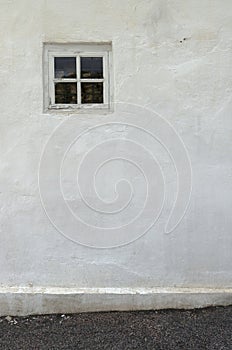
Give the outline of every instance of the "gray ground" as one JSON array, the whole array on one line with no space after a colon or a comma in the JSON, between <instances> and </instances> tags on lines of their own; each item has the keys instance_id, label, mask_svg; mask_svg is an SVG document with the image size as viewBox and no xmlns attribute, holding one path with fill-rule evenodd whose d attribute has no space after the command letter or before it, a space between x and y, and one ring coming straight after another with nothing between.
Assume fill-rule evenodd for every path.
<instances>
[{"instance_id":1,"label":"gray ground","mask_svg":"<svg viewBox=\"0 0 232 350\"><path fill-rule=\"evenodd\" d=\"M139 349L143 350L148 349L162 349L166 350L173 349L177 350L181 349L188 350L220 350L225 349L232 350L232 306L225 308L221 307L187 311L179 310L152 311L142 312L122 312L100 313L90 313L71 315L38 316L18 318L0 318L0 349L14 349L18 350L23 349L95 349L113 349Z\"/></svg>"}]
</instances>

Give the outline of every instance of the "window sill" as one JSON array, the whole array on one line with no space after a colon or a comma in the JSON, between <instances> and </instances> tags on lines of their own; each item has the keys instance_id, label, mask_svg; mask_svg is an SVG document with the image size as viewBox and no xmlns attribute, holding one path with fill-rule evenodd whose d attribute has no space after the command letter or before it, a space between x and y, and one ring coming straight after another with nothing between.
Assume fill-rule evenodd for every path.
<instances>
[{"instance_id":1,"label":"window sill","mask_svg":"<svg viewBox=\"0 0 232 350\"><path fill-rule=\"evenodd\" d=\"M44 114L53 114L51 115L57 114L61 114L65 115L70 114L105 114L112 113L113 111L112 106L111 106L107 104L94 104L78 105L80 106L68 104L70 105L51 105L47 108L44 109Z\"/></svg>"}]
</instances>

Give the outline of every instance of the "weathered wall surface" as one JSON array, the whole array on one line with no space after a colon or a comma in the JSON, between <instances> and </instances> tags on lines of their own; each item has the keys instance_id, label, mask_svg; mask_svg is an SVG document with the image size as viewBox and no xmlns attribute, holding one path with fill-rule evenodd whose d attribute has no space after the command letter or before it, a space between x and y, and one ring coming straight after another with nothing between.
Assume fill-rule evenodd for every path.
<instances>
[{"instance_id":1,"label":"weathered wall surface","mask_svg":"<svg viewBox=\"0 0 232 350\"><path fill-rule=\"evenodd\" d=\"M120 288L184 287L191 288L232 288L232 219L231 212L232 202L231 161L232 131L231 110L232 76L231 72L232 52L232 4L230 0L177 0L165 1L161 0L129 1L77 0L58 1L0 0L0 22L1 26L0 55L1 106L0 127L0 197L1 209L0 282L2 287L13 286L35 287ZM112 42L114 86L114 100L146 107L158 113L174 127L184 142L191 160L193 189L188 211L176 229L170 235L163 232L173 194L168 195L164 210L156 224L144 236L132 243L122 247L104 250L82 246L67 239L57 231L48 219L41 204L38 185L38 167L43 148L54 129L69 116L60 114L43 114L43 73L42 58L43 42ZM80 128L93 126L100 122L116 121L115 112L107 115L81 115L77 116ZM170 190L175 190L174 170L168 167L166 173ZM127 178L127 168L120 165L118 170L114 167L114 173ZM91 145L86 139L81 146L81 154L86 153ZM107 176L99 184L103 191L107 185ZM104 139L105 132L99 136L97 132L90 137ZM117 131L119 137L125 136L124 129Z\"/></svg>"}]
</instances>

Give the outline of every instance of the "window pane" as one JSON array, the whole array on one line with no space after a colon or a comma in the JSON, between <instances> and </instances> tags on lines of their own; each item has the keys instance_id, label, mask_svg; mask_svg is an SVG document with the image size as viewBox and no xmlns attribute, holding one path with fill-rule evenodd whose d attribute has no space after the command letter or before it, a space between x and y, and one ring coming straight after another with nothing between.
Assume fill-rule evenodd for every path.
<instances>
[{"instance_id":1,"label":"window pane","mask_svg":"<svg viewBox=\"0 0 232 350\"><path fill-rule=\"evenodd\" d=\"M55 104L77 104L77 84L75 83L56 83L55 86Z\"/></svg>"},{"instance_id":2,"label":"window pane","mask_svg":"<svg viewBox=\"0 0 232 350\"><path fill-rule=\"evenodd\" d=\"M101 57L81 57L81 78L103 78L103 58Z\"/></svg>"},{"instance_id":3,"label":"window pane","mask_svg":"<svg viewBox=\"0 0 232 350\"><path fill-rule=\"evenodd\" d=\"M55 77L56 78L76 78L76 58L74 57L55 57L54 59Z\"/></svg>"},{"instance_id":4,"label":"window pane","mask_svg":"<svg viewBox=\"0 0 232 350\"><path fill-rule=\"evenodd\" d=\"M83 104L102 103L103 103L103 83L81 83L81 103Z\"/></svg>"}]
</instances>

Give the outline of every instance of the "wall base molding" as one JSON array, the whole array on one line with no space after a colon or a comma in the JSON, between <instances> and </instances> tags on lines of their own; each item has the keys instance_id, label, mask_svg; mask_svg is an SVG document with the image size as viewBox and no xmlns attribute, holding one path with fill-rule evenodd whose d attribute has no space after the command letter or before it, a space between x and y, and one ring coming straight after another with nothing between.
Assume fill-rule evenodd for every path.
<instances>
[{"instance_id":1,"label":"wall base molding","mask_svg":"<svg viewBox=\"0 0 232 350\"><path fill-rule=\"evenodd\" d=\"M22 316L36 314L69 313L107 311L151 310L154 309L166 309L170 308L183 309L199 308L211 306L223 306L232 305L232 288L223 289L205 288L109 288L69 288L47 287L0 287L0 315Z\"/></svg>"}]
</instances>

